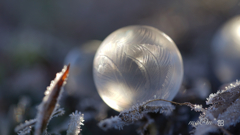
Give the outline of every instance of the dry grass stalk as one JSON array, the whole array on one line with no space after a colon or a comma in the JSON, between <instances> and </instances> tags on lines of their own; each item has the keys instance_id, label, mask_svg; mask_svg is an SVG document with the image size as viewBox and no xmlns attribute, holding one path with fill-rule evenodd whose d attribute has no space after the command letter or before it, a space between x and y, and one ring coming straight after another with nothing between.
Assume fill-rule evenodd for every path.
<instances>
[{"instance_id":1,"label":"dry grass stalk","mask_svg":"<svg viewBox=\"0 0 240 135\"><path fill-rule=\"evenodd\" d=\"M45 97L44 97L42 102L39 106L38 108L37 119L36 117L37 121L35 127L35 135L41 135L44 131L45 130L50 119L53 114L53 113L56 108L57 104L59 101L62 90L63 87L66 82L68 76L69 70L70 65L66 66L64 66L64 67L60 73L57 73L55 78L51 83L50 85L45 92Z\"/></svg>"}]
</instances>

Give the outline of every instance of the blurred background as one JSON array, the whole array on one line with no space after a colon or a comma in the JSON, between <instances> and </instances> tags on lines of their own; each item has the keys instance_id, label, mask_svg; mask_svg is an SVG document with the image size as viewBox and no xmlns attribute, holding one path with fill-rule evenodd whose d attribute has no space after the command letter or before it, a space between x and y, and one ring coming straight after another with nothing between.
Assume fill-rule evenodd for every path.
<instances>
[{"instance_id":1,"label":"blurred background","mask_svg":"<svg viewBox=\"0 0 240 135\"><path fill-rule=\"evenodd\" d=\"M150 1L142 0L123 0L119 1L97 0L90 0L66 1L62 0L54 1L24 1L4 0L0 2L0 135L14 134L14 127L26 120L34 118L37 112L36 107L42 100L46 88L54 78L56 73L60 71L64 64L71 63L70 75L60 105L65 108L65 115L57 118L52 119L48 128L49 133L56 133L65 134L70 113L76 110L78 110L85 114L85 120L82 132L83 135L90 135L101 134L108 135L137 134L136 130L141 126L137 125L126 126L123 130L117 130L113 129L106 132L100 129L96 124L102 119L119 114L110 108L102 101L97 92L93 82L92 71L92 65L94 54L103 39L115 30L128 25L147 25L155 27L164 32L173 39L182 55L184 64L184 77L182 86L174 101L181 102L188 102L206 105L205 101L209 94L215 92L228 83L234 82L235 80L240 78L240 71L234 69L238 66L240 51L231 55L231 50L237 50L240 46L240 23L239 19L235 19L236 23L228 21L240 14L240 0L217 0L219 1L207 0L196 1L190 0L170 0L166 1L154 0ZM188 134L193 128L187 123L191 120L197 120L199 114L191 111L188 107L177 107L170 118L157 114L150 114L155 121L149 128L146 134ZM240 133L239 129L233 127L228 130L233 133ZM233 48L224 53L225 48ZM219 50L219 43L224 43ZM232 35L227 38L226 35ZM235 32L239 30L239 34Z\"/></svg>"}]
</instances>

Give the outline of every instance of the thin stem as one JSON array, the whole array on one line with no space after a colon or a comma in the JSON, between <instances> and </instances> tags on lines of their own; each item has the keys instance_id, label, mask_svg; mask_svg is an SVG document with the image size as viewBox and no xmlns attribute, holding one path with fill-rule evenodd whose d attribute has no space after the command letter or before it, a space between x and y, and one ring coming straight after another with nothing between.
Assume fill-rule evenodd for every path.
<instances>
[{"instance_id":1,"label":"thin stem","mask_svg":"<svg viewBox=\"0 0 240 135\"><path fill-rule=\"evenodd\" d=\"M154 100L147 101L147 102L143 104L143 106L152 102L157 101L163 101L172 103L177 105L181 105L182 106L183 105L192 106L192 104L187 102L181 103L176 102L172 101L170 101L162 99L152 99Z\"/></svg>"}]
</instances>

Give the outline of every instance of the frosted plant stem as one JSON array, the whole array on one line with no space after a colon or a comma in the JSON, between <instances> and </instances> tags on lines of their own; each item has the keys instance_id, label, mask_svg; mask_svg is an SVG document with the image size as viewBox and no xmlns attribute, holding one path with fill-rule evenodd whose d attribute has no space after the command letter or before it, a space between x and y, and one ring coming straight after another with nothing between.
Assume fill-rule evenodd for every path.
<instances>
[{"instance_id":1,"label":"frosted plant stem","mask_svg":"<svg viewBox=\"0 0 240 135\"><path fill-rule=\"evenodd\" d=\"M81 125L85 125L83 123L84 119L84 115L79 112L76 110L75 113L73 113L69 115L71 119L70 120L69 127L68 125L67 135L79 135L79 134L81 130Z\"/></svg>"},{"instance_id":2,"label":"frosted plant stem","mask_svg":"<svg viewBox=\"0 0 240 135\"><path fill-rule=\"evenodd\" d=\"M188 102L180 103L172 101L170 101L162 99L152 99L154 100L147 101L147 102L143 104L143 106L155 101L163 101L172 103L178 105L183 106L181 105L191 106L189 107L194 107L194 105Z\"/></svg>"},{"instance_id":3,"label":"frosted plant stem","mask_svg":"<svg viewBox=\"0 0 240 135\"><path fill-rule=\"evenodd\" d=\"M70 65L66 66L65 65L61 72L57 73L55 78L51 83L50 85L45 92L45 95L43 99L41 104L39 105L38 110L37 116L36 118L35 131L34 135L41 135L45 130L46 129L51 117L52 117L54 112L58 109L58 103L61 97L62 91L63 91L63 87L66 83L70 67ZM61 111L58 113L62 114L62 110L60 109L56 112Z\"/></svg>"},{"instance_id":4,"label":"frosted plant stem","mask_svg":"<svg viewBox=\"0 0 240 135\"><path fill-rule=\"evenodd\" d=\"M152 99L154 100L147 101L147 102L143 104L143 106L155 101L163 101L172 103L178 105L182 106L183 105L189 106L196 111L200 111L204 112L206 110L201 107L202 106L192 104L188 102L180 103L172 101L170 101L162 99ZM232 134L222 127L217 126L218 128L222 130L222 132L226 134L227 135L232 135Z\"/></svg>"}]
</instances>

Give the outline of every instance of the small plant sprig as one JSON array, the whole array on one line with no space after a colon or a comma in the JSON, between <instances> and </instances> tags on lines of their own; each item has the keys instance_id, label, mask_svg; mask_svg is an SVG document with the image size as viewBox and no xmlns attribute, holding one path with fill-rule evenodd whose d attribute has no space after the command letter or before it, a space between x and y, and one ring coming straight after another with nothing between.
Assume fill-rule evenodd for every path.
<instances>
[{"instance_id":1,"label":"small plant sprig","mask_svg":"<svg viewBox=\"0 0 240 135\"><path fill-rule=\"evenodd\" d=\"M85 125L83 124L84 120L84 115L79 112L76 110L75 113L73 113L69 115L70 117L70 121L67 132L67 135L78 135L80 133L81 129L80 130L81 125Z\"/></svg>"},{"instance_id":2,"label":"small plant sprig","mask_svg":"<svg viewBox=\"0 0 240 135\"><path fill-rule=\"evenodd\" d=\"M31 130L34 125L35 127L35 135L41 135L45 130L50 120L54 117L56 117L64 114L64 109L62 108L60 108L59 104L58 104L61 97L61 94L63 90L63 86L67 83L66 82L68 76L70 65L66 66L64 66L64 67L60 73L57 73L55 78L51 83L50 85L45 92L45 97L44 97L42 102L38 107L38 111L36 119L34 119L24 122L26 123L21 124L15 128L15 132L16 132L20 135L24 135L30 133Z\"/></svg>"},{"instance_id":3,"label":"small plant sprig","mask_svg":"<svg viewBox=\"0 0 240 135\"><path fill-rule=\"evenodd\" d=\"M146 115L151 112L160 113L164 113L162 114L169 115L175 108L175 107L169 103L159 106L152 106L146 105L149 103L153 101L155 101L155 99L153 100L151 100L145 103L144 103L134 106L128 110L123 111L117 116L115 116L111 118L100 121L101 122L97 125L104 130L107 130L111 128L122 129L123 129L123 126L132 124L137 121L141 119ZM162 101L164 101L163 99Z\"/></svg>"},{"instance_id":4,"label":"small plant sprig","mask_svg":"<svg viewBox=\"0 0 240 135\"><path fill-rule=\"evenodd\" d=\"M38 108L37 119L36 117L37 121L35 127L35 135L41 135L44 131L46 128L49 121L53 114L54 110L58 109L57 108L57 105L61 97L61 94L63 90L63 86L67 83L66 82L68 76L70 65L66 66L64 66L64 67L60 73L57 73L55 78L51 83L50 85L45 92L45 97L44 97L42 102L39 106Z\"/></svg>"},{"instance_id":5,"label":"small plant sprig","mask_svg":"<svg viewBox=\"0 0 240 135\"><path fill-rule=\"evenodd\" d=\"M21 124L15 128L15 132L17 132L21 135L27 134L30 133L31 130L34 125L36 124L37 120L38 119L33 119L31 120L25 121L25 123ZM63 115L65 112L63 108L60 108L60 107L58 104L56 108L54 111L52 116L49 121L53 118L56 117Z\"/></svg>"}]
</instances>

